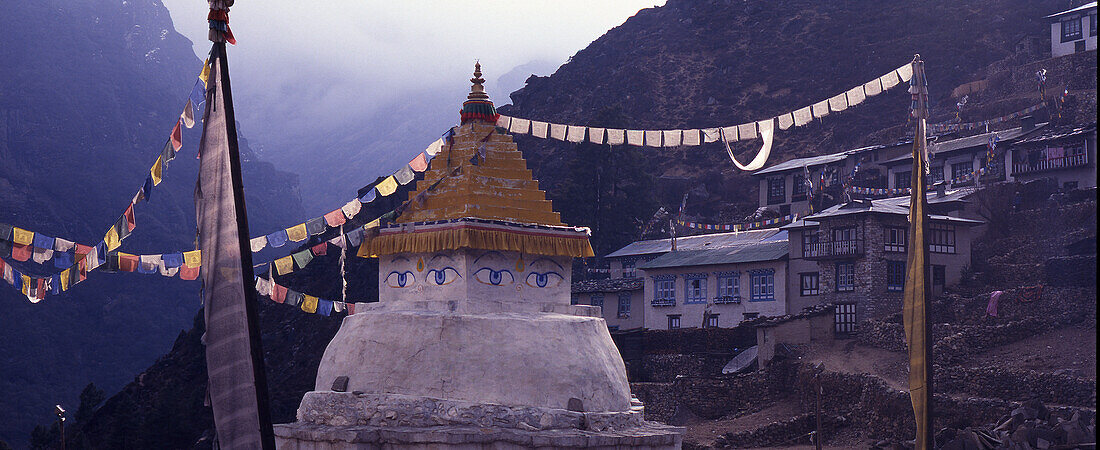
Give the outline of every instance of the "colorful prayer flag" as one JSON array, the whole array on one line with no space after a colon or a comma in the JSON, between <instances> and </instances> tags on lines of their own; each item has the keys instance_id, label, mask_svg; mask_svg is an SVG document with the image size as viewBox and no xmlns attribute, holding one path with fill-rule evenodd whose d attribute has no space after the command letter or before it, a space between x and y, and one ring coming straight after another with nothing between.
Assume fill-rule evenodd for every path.
<instances>
[{"instance_id":1,"label":"colorful prayer flag","mask_svg":"<svg viewBox=\"0 0 1100 450\"><path fill-rule=\"evenodd\" d=\"M375 186L375 188L380 196L388 196L392 194L397 190L398 184L395 178L391 175Z\"/></svg>"},{"instance_id":2,"label":"colorful prayer flag","mask_svg":"<svg viewBox=\"0 0 1100 450\"><path fill-rule=\"evenodd\" d=\"M286 229L285 230L289 240L295 242L299 242L304 240L308 237L309 233L307 231L306 225L307 224L303 223Z\"/></svg>"}]
</instances>

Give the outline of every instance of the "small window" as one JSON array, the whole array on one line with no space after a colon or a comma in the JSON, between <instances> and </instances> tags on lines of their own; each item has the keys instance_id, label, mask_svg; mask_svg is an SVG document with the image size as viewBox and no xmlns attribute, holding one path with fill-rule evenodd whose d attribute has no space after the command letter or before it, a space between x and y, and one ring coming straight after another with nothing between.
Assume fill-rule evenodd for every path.
<instances>
[{"instance_id":1,"label":"small window","mask_svg":"<svg viewBox=\"0 0 1100 450\"><path fill-rule=\"evenodd\" d=\"M927 177L929 182L928 184L933 184L938 183L944 181L944 166L940 165L941 166L934 166L930 168L930 172Z\"/></svg>"},{"instance_id":2,"label":"small window","mask_svg":"<svg viewBox=\"0 0 1100 450\"><path fill-rule=\"evenodd\" d=\"M1080 17L1076 17L1061 22L1062 33L1061 42L1068 42L1080 39L1082 38L1081 19Z\"/></svg>"},{"instance_id":3,"label":"small window","mask_svg":"<svg viewBox=\"0 0 1100 450\"><path fill-rule=\"evenodd\" d=\"M854 279L854 262L840 262L836 264L836 292L850 292L855 290Z\"/></svg>"},{"instance_id":4,"label":"small window","mask_svg":"<svg viewBox=\"0 0 1100 450\"><path fill-rule=\"evenodd\" d=\"M622 274L624 278L636 278L636 262L633 258L622 260Z\"/></svg>"},{"instance_id":5,"label":"small window","mask_svg":"<svg viewBox=\"0 0 1100 450\"><path fill-rule=\"evenodd\" d=\"M907 171L905 172L898 172L894 173L894 188L898 189L902 189L906 188L911 187L911 171Z\"/></svg>"},{"instance_id":6,"label":"small window","mask_svg":"<svg viewBox=\"0 0 1100 450\"><path fill-rule=\"evenodd\" d=\"M814 272L812 273L801 273L800 276L801 296L810 296L819 295L819 273Z\"/></svg>"},{"instance_id":7,"label":"small window","mask_svg":"<svg viewBox=\"0 0 1100 450\"><path fill-rule=\"evenodd\" d=\"M685 288L686 292L684 304L706 303L707 298L706 281L706 275L689 275L685 277Z\"/></svg>"},{"instance_id":8,"label":"small window","mask_svg":"<svg viewBox=\"0 0 1100 450\"><path fill-rule=\"evenodd\" d=\"M820 251L819 238L819 232L815 229L808 229L802 233L802 257L812 257L817 256Z\"/></svg>"},{"instance_id":9,"label":"small window","mask_svg":"<svg viewBox=\"0 0 1100 450\"><path fill-rule=\"evenodd\" d=\"M935 253L956 254L955 227L950 225L936 224L931 224L929 227L929 251Z\"/></svg>"},{"instance_id":10,"label":"small window","mask_svg":"<svg viewBox=\"0 0 1100 450\"><path fill-rule=\"evenodd\" d=\"M894 292L899 292L904 289L905 279L905 267L906 263L903 261L887 261L886 274L887 291Z\"/></svg>"},{"instance_id":11,"label":"small window","mask_svg":"<svg viewBox=\"0 0 1100 450\"><path fill-rule=\"evenodd\" d=\"M603 294L602 293L598 294L592 294L590 297L590 306L603 307Z\"/></svg>"},{"instance_id":12,"label":"small window","mask_svg":"<svg viewBox=\"0 0 1100 450\"><path fill-rule=\"evenodd\" d=\"M739 300L740 296L739 287L739 274L735 273L726 273L724 274L719 274L717 278L717 290L718 288L716 303L730 302L735 300Z\"/></svg>"},{"instance_id":13,"label":"small window","mask_svg":"<svg viewBox=\"0 0 1100 450\"><path fill-rule=\"evenodd\" d=\"M681 326L680 321L681 315L668 315L668 329L672 330L673 329L679 329Z\"/></svg>"},{"instance_id":14,"label":"small window","mask_svg":"<svg viewBox=\"0 0 1100 450\"><path fill-rule=\"evenodd\" d=\"M653 306L675 306L675 279L654 279L654 287L655 285L654 293Z\"/></svg>"},{"instance_id":15,"label":"small window","mask_svg":"<svg viewBox=\"0 0 1100 450\"><path fill-rule=\"evenodd\" d=\"M833 234L834 242L838 242L851 241L857 240L857 227L839 227L833 229Z\"/></svg>"},{"instance_id":16,"label":"small window","mask_svg":"<svg viewBox=\"0 0 1100 450\"><path fill-rule=\"evenodd\" d=\"M768 192L767 199L768 204L777 204L786 202L785 185L785 177L774 177L768 179Z\"/></svg>"},{"instance_id":17,"label":"small window","mask_svg":"<svg viewBox=\"0 0 1100 450\"><path fill-rule=\"evenodd\" d=\"M623 292L618 295L618 302L617 317L625 319L630 317L631 313L631 294L628 292Z\"/></svg>"},{"instance_id":18,"label":"small window","mask_svg":"<svg viewBox=\"0 0 1100 450\"><path fill-rule=\"evenodd\" d=\"M796 197L800 199L805 198L807 193L807 189L806 178L804 174L800 173L795 173L793 176L792 201Z\"/></svg>"},{"instance_id":19,"label":"small window","mask_svg":"<svg viewBox=\"0 0 1100 450\"><path fill-rule=\"evenodd\" d=\"M973 172L973 163L970 161L956 163L951 165L952 177L952 183L960 183L966 181L964 179Z\"/></svg>"},{"instance_id":20,"label":"small window","mask_svg":"<svg viewBox=\"0 0 1100 450\"><path fill-rule=\"evenodd\" d=\"M887 227L885 230L885 237L884 250L888 252L906 253L907 249L907 229L902 227Z\"/></svg>"},{"instance_id":21,"label":"small window","mask_svg":"<svg viewBox=\"0 0 1100 450\"><path fill-rule=\"evenodd\" d=\"M704 328L719 328L719 314L709 314L705 323Z\"/></svg>"},{"instance_id":22,"label":"small window","mask_svg":"<svg viewBox=\"0 0 1100 450\"><path fill-rule=\"evenodd\" d=\"M840 304L836 304L834 313L835 331L839 334L850 334L855 332L856 328L856 305L851 303L844 303Z\"/></svg>"},{"instance_id":23,"label":"small window","mask_svg":"<svg viewBox=\"0 0 1100 450\"><path fill-rule=\"evenodd\" d=\"M760 270L750 271L750 275L751 301L771 301L775 300L774 293L774 269Z\"/></svg>"}]
</instances>

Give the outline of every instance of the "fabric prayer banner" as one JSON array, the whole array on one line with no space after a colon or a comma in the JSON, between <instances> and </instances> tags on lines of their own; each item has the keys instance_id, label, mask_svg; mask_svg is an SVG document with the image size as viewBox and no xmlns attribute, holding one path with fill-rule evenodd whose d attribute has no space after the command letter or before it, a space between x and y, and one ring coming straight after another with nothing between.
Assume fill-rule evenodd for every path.
<instances>
[{"instance_id":1,"label":"fabric prayer banner","mask_svg":"<svg viewBox=\"0 0 1100 450\"><path fill-rule=\"evenodd\" d=\"M134 212L133 204L130 204L126 210L125 210L123 215L125 219L125 225L128 232L133 231L136 227L136 222Z\"/></svg>"},{"instance_id":2,"label":"fabric prayer banner","mask_svg":"<svg viewBox=\"0 0 1100 450\"><path fill-rule=\"evenodd\" d=\"M792 113L795 126L802 126L811 122L813 117L811 111L811 107L808 106L797 110Z\"/></svg>"},{"instance_id":3,"label":"fabric prayer banner","mask_svg":"<svg viewBox=\"0 0 1100 450\"><path fill-rule=\"evenodd\" d=\"M567 127L567 135L566 139L570 142L577 143L583 142L585 137L585 127L581 126L575 126L571 125Z\"/></svg>"},{"instance_id":4,"label":"fabric prayer banner","mask_svg":"<svg viewBox=\"0 0 1100 450\"><path fill-rule=\"evenodd\" d=\"M273 248L277 248L282 246L286 244L289 239L288 233L286 229L284 229L270 234L266 236L267 243Z\"/></svg>"},{"instance_id":5,"label":"fabric prayer banner","mask_svg":"<svg viewBox=\"0 0 1100 450\"><path fill-rule=\"evenodd\" d=\"M567 128L565 125L549 123L550 131L550 138L558 140L565 140L566 132Z\"/></svg>"},{"instance_id":6,"label":"fabric prayer banner","mask_svg":"<svg viewBox=\"0 0 1100 450\"><path fill-rule=\"evenodd\" d=\"M378 228L380 225L380 219L375 219L362 227L365 229L369 229Z\"/></svg>"},{"instance_id":7,"label":"fabric prayer banner","mask_svg":"<svg viewBox=\"0 0 1100 450\"><path fill-rule=\"evenodd\" d=\"M926 234L928 218L925 177L912 177L911 194L909 212L909 248L921 250L908 252L906 264L906 280L903 292L903 324L908 353L909 371L908 379L910 396L916 419L916 449L932 448L932 443L927 441L930 420L928 408L931 395L928 384L930 372L929 349L928 297L927 282L927 247ZM926 126L924 118L918 118L916 134L912 151L912 173L917 174L927 173L925 167Z\"/></svg>"},{"instance_id":8,"label":"fabric prayer banner","mask_svg":"<svg viewBox=\"0 0 1100 450\"><path fill-rule=\"evenodd\" d=\"M176 150L170 142L166 142L161 154L164 167L167 167L167 163L174 159L176 156Z\"/></svg>"},{"instance_id":9,"label":"fabric prayer banner","mask_svg":"<svg viewBox=\"0 0 1100 450\"><path fill-rule=\"evenodd\" d=\"M277 284L272 283L271 292L271 299L277 303L282 303L286 300L287 292L287 288L284 287Z\"/></svg>"},{"instance_id":10,"label":"fabric prayer banner","mask_svg":"<svg viewBox=\"0 0 1100 450\"><path fill-rule=\"evenodd\" d=\"M333 302L328 300L319 299L316 309L316 313L320 314L324 316L329 316L333 308Z\"/></svg>"},{"instance_id":11,"label":"fabric prayer banner","mask_svg":"<svg viewBox=\"0 0 1100 450\"><path fill-rule=\"evenodd\" d=\"M192 104L190 99L188 99L183 111L181 115L181 119L184 125L188 128L193 128L195 123L194 118L194 107Z\"/></svg>"},{"instance_id":12,"label":"fabric prayer banner","mask_svg":"<svg viewBox=\"0 0 1100 450\"><path fill-rule=\"evenodd\" d=\"M708 143L714 142L718 141L721 137L721 133L722 133L720 128L708 128L702 130L703 138L703 142Z\"/></svg>"},{"instance_id":13,"label":"fabric prayer banner","mask_svg":"<svg viewBox=\"0 0 1100 450\"><path fill-rule=\"evenodd\" d=\"M158 268L161 275L167 277L173 277L179 272L180 268L179 266L172 268L166 266L162 259Z\"/></svg>"},{"instance_id":14,"label":"fabric prayer banner","mask_svg":"<svg viewBox=\"0 0 1100 450\"><path fill-rule=\"evenodd\" d=\"M311 247L310 251L311 250L314 256L322 256L327 254L327 241Z\"/></svg>"},{"instance_id":15,"label":"fabric prayer banner","mask_svg":"<svg viewBox=\"0 0 1100 450\"><path fill-rule=\"evenodd\" d=\"M334 237L327 242L329 243L340 248L346 248L345 239L343 235L339 235Z\"/></svg>"},{"instance_id":16,"label":"fabric prayer banner","mask_svg":"<svg viewBox=\"0 0 1100 450\"><path fill-rule=\"evenodd\" d=\"M509 129L510 133L517 134L527 134L530 130L530 121L526 119L513 118L510 123Z\"/></svg>"},{"instance_id":17,"label":"fabric prayer banner","mask_svg":"<svg viewBox=\"0 0 1100 450\"><path fill-rule=\"evenodd\" d=\"M59 269L64 268L71 267L73 264L73 254L66 252L55 252L53 257L54 261L54 266Z\"/></svg>"},{"instance_id":18,"label":"fabric prayer banner","mask_svg":"<svg viewBox=\"0 0 1100 450\"><path fill-rule=\"evenodd\" d=\"M71 269L64 269L60 274L59 279L62 291L68 291L70 284L70 275Z\"/></svg>"},{"instance_id":19,"label":"fabric prayer banner","mask_svg":"<svg viewBox=\"0 0 1100 450\"><path fill-rule=\"evenodd\" d=\"M303 303L304 296L302 293L288 289L285 298L285 304L293 306L297 306Z\"/></svg>"},{"instance_id":20,"label":"fabric prayer banner","mask_svg":"<svg viewBox=\"0 0 1100 450\"><path fill-rule=\"evenodd\" d=\"M200 267L189 267L185 265L179 267L178 269L180 279L189 281L197 279L199 275L200 271Z\"/></svg>"},{"instance_id":21,"label":"fabric prayer banner","mask_svg":"<svg viewBox=\"0 0 1100 450\"><path fill-rule=\"evenodd\" d=\"M254 238L250 240L250 248L253 253L261 251L267 244L267 239L265 235L260 237Z\"/></svg>"},{"instance_id":22,"label":"fabric prayer banner","mask_svg":"<svg viewBox=\"0 0 1100 450\"><path fill-rule=\"evenodd\" d=\"M38 248L44 249L53 250L54 246L55 238L41 234L42 233L35 233L33 240L33 245Z\"/></svg>"},{"instance_id":23,"label":"fabric prayer banner","mask_svg":"<svg viewBox=\"0 0 1100 450\"><path fill-rule=\"evenodd\" d=\"M18 227L13 227L13 237L12 242L16 244L29 245L33 244L34 238L34 232L27 230L22 229Z\"/></svg>"},{"instance_id":24,"label":"fabric prayer banner","mask_svg":"<svg viewBox=\"0 0 1100 450\"><path fill-rule=\"evenodd\" d=\"M183 252L184 266L191 268L196 268L201 267L202 254L201 250L195 250L187 252Z\"/></svg>"},{"instance_id":25,"label":"fabric prayer banner","mask_svg":"<svg viewBox=\"0 0 1100 450\"><path fill-rule=\"evenodd\" d=\"M663 147L676 147L681 145L682 131L680 130L663 130Z\"/></svg>"},{"instance_id":26,"label":"fabric prayer banner","mask_svg":"<svg viewBox=\"0 0 1100 450\"><path fill-rule=\"evenodd\" d=\"M119 266L120 270L127 272L132 272L136 271L139 261L139 257L136 255L125 253L118 253L119 262Z\"/></svg>"},{"instance_id":27,"label":"fabric prayer banner","mask_svg":"<svg viewBox=\"0 0 1100 450\"><path fill-rule=\"evenodd\" d=\"M828 100L830 111L837 112L845 110L848 106L845 94L841 93L833 97Z\"/></svg>"},{"instance_id":28,"label":"fabric prayer banner","mask_svg":"<svg viewBox=\"0 0 1100 450\"><path fill-rule=\"evenodd\" d=\"M12 232L13 228L11 225L0 223L0 241L12 241Z\"/></svg>"},{"instance_id":29,"label":"fabric prayer banner","mask_svg":"<svg viewBox=\"0 0 1100 450\"><path fill-rule=\"evenodd\" d=\"M738 136L739 140L748 140L755 139L757 135L757 130L756 123L747 123L745 124L738 125Z\"/></svg>"},{"instance_id":30,"label":"fabric prayer banner","mask_svg":"<svg viewBox=\"0 0 1100 450\"><path fill-rule=\"evenodd\" d=\"M189 100L194 108L200 108L205 101L205 95L206 93L205 86L202 80L198 80L194 86L189 96Z\"/></svg>"},{"instance_id":31,"label":"fabric prayer banner","mask_svg":"<svg viewBox=\"0 0 1100 450\"><path fill-rule=\"evenodd\" d=\"M779 129L784 130L789 129L794 123L793 113L788 113L782 115L777 118Z\"/></svg>"},{"instance_id":32,"label":"fabric prayer banner","mask_svg":"<svg viewBox=\"0 0 1100 450\"><path fill-rule=\"evenodd\" d=\"M700 129L690 129L688 130L683 130L682 145L687 146L696 146L700 145Z\"/></svg>"},{"instance_id":33,"label":"fabric prayer banner","mask_svg":"<svg viewBox=\"0 0 1100 450\"><path fill-rule=\"evenodd\" d=\"M344 224L346 221L346 217L341 209L338 209L324 215L324 219L327 224L331 227L337 227Z\"/></svg>"},{"instance_id":34,"label":"fabric prayer banner","mask_svg":"<svg viewBox=\"0 0 1100 450\"><path fill-rule=\"evenodd\" d=\"M549 124L545 122L537 121L531 121L531 132L532 136L540 138L546 138L549 126Z\"/></svg>"},{"instance_id":35,"label":"fabric prayer banner","mask_svg":"<svg viewBox=\"0 0 1100 450\"><path fill-rule=\"evenodd\" d=\"M293 259L297 264L299 268L305 268L313 258L313 255L309 249L291 254Z\"/></svg>"},{"instance_id":36,"label":"fabric prayer banner","mask_svg":"<svg viewBox=\"0 0 1100 450\"><path fill-rule=\"evenodd\" d=\"M829 103L828 99L823 101L819 102L812 105L812 113L815 118L821 118L829 114Z\"/></svg>"},{"instance_id":37,"label":"fabric prayer banner","mask_svg":"<svg viewBox=\"0 0 1100 450\"><path fill-rule=\"evenodd\" d=\"M882 92L882 87L880 78L875 79L864 84L864 91L866 96L869 97L874 96Z\"/></svg>"},{"instance_id":38,"label":"fabric prayer banner","mask_svg":"<svg viewBox=\"0 0 1100 450\"><path fill-rule=\"evenodd\" d=\"M718 129L722 139L727 142L734 142L739 140L738 131L738 126L729 126Z\"/></svg>"},{"instance_id":39,"label":"fabric prayer banner","mask_svg":"<svg viewBox=\"0 0 1100 450\"><path fill-rule=\"evenodd\" d=\"M303 300L301 304L301 309L305 312L310 313L314 313L317 311L318 303L318 298L314 296L308 295L303 295Z\"/></svg>"},{"instance_id":40,"label":"fabric prayer banner","mask_svg":"<svg viewBox=\"0 0 1100 450\"><path fill-rule=\"evenodd\" d=\"M260 277L256 277L255 289L259 295L264 296L270 296L271 292L271 286L272 282L265 278Z\"/></svg>"},{"instance_id":41,"label":"fabric prayer banner","mask_svg":"<svg viewBox=\"0 0 1100 450\"><path fill-rule=\"evenodd\" d=\"M151 274L158 271L160 264L160 255L143 255L139 257L138 270L140 273L147 274Z\"/></svg>"},{"instance_id":42,"label":"fabric prayer banner","mask_svg":"<svg viewBox=\"0 0 1100 450\"><path fill-rule=\"evenodd\" d=\"M287 235L289 240L295 242L299 242L304 240L308 238L308 234L306 224L302 223L304 224L299 224L284 230ZM269 241L270 243L270 236Z\"/></svg>"},{"instance_id":43,"label":"fabric prayer banner","mask_svg":"<svg viewBox=\"0 0 1100 450\"><path fill-rule=\"evenodd\" d=\"M625 141L625 135L626 131L621 129L606 129L607 139L607 143L610 145L622 145Z\"/></svg>"},{"instance_id":44,"label":"fabric prayer banner","mask_svg":"<svg viewBox=\"0 0 1100 450\"><path fill-rule=\"evenodd\" d=\"M118 231L115 226L112 226L104 237L104 241L106 245L108 251L112 251L119 247L121 243L119 236Z\"/></svg>"},{"instance_id":45,"label":"fabric prayer banner","mask_svg":"<svg viewBox=\"0 0 1100 450\"><path fill-rule=\"evenodd\" d=\"M428 167L427 155L422 152L413 159L407 164L413 171L418 172L424 172Z\"/></svg>"},{"instance_id":46,"label":"fabric prayer banner","mask_svg":"<svg viewBox=\"0 0 1100 450\"><path fill-rule=\"evenodd\" d=\"M427 147L424 151L428 156L434 156L440 152L444 143L442 138L435 141Z\"/></svg>"},{"instance_id":47,"label":"fabric prayer banner","mask_svg":"<svg viewBox=\"0 0 1100 450\"><path fill-rule=\"evenodd\" d=\"M882 86L883 90L889 89L897 85L901 82L896 70L888 73L879 78Z\"/></svg>"},{"instance_id":48,"label":"fabric prayer banner","mask_svg":"<svg viewBox=\"0 0 1100 450\"><path fill-rule=\"evenodd\" d=\"M496 123L496 126L499 127L507 129L509 128L511 119L509 116L501 115L500 115Z\"/></svg>"},{"instance_id":49,"label":"fabric prayer banner","mask_svg":"<svg viewBox=\"0 0 1100 450\"><path fill-rule=\"evenodd\" d=\"M38 264L42 264L53 257L53 250L44 248L37 247L33 247L32 256L32 261Z\"/></svg>"},{"instance_id":50,"label":"fabric prayer banner","mask_svg":"<svg viewBox=\"0 0 1100 450\"><path fill-rule=\"evenodd\" d=\"M590 143L599 144L604 144L604 128L593 128L589 127L588 130L588 135Z\"/></svg>"},{"instance_id":51,"label":"fabric prayer banner","mask_svg":"<svg viewBox=\"0 0 1100 450\"><path fill-rule=\"evenodd\" d=\"M642 146L644 141L644 132L639 130L625 130L626 138L626 143L629 145L638 146Z\"/></svg>"},{"instance_id":52,"label":"fabric prayer banner","mask_svg":"<svg viewBox=\"0 0 1100 450\"><path fill-rule=\"evenodd\" d=\"M316 217L308 220L305 225L309 235L316 235L324 233L327 229L325 223L325 219L322 217Z\"/></svg>"},{"instance_id":53,"label":"fabric prayer banner","mask_svg":"<svg viewBox=\"0 0 1100 450\"><path fill-rule=\"evenodd\" d=\"M754 171L763 167L767 160L770 153L771 148L774 119L759 122L754 125L759 126L760 135L763 141L763 146L754 159L747 165L742 165L734 156L728 142L725 143L728 155L733 163L742 170L747 171Z\"/></svg>"},{"instance_id":54,"label":"fabric prayer banner","mask_svg":"<svg viewBox=\"0 0 1100 450\"><path fill-rule=\"evenodd\" d=\"M901 82L909 82L913 75L913 68L912 63L907 63L896 70L898 76Z\"/></svg>"},{"instance_id":55,"label":"fabric prayer banner","mask_svg":"<svg viewBox=\"0 0 1100 450\"><path fill-rule=\"evenodd\" d=\"M398 184L395 178L391 175L375 186L375 188L380 196L388 196L392 194L397 190Z\"/></svg>"},{"instance_id":56,"label":"fabric prayer banner","mask_svg":"<svg viewBox=\"0 0 1100 450\"><path fill-rule=\"evenodd\" d=\"M662 134L661 130L644 130L645 146L652 147L661 147L662 141Z\"/></svg>"},{"instance_id":57,"label":"fabric prayer banner","mask_svg":"<svg viewBox=\"0 0 1100 450\"><path fill-rule=\"evenodd\" d=\"M377 198L377 191L375 188L370 188L362 197L358 198L361 203L369 203L373 201Z\"/></svg>"},{"instance_id":58,"label":"fabric prayer banner","mask_svg":"<svg viewBox=\"0 0 1100 450\"><path fill-rule=\"evenodd\" d=\"M293 264L294 262L292 256L287 256L275 260L274 263L277 270L278 275L284 275L293 271Z\"/></svg>"},{"instance_id":59,"label":"fabric prayer banner","mask_svg":"<svg viewBox=\"0 0 1100 450\"><path fill-rule=\"evenodd\" d=\"M163 157L159 157L154 164L150 169L150 175L152 179L154 186L159 185L162 179L162 165Z\"/></svg>"},{"instance_id":60,"label":"fabric prayer banner","mask_svg":"<svg viewBox=\"0 0 1100 450\"><path fill-rule=\"evenodd\" d=\"M358 199L350 201L341 207L341 211L343 212L347 219L351 219L357 215L361 209L362 204Z\"/></svg>"},{"instance_id":61,"label":"fabric prayer banner","mask_svg":"<svg viewBox=\"0 0 1100 450\"><path fill-rule=\"evenodd\" d=\"M177 122L172 130L170 139L174 149L178 151L182 146L182 141L181 120L177 120Z\"/></svg>"},{"instance_id":62,"label":"fabric prayer banner","mask_svg":"<svg viewBox=\"0 0 1100 450\"><path fill-rule=\"evenodd\" d=\"M862 103L865 98L865 95L863 86L856 86L845 93L847 100L848 106L854 106Z\"/></svg>"},{"instance_id":63,"label":"fabric prayer banner","mask_svg":"<svg viewBox=\"0 0 1100 450\"><path fill-rule=\"evenodd\" d=\"M403 185L407 184L415 179L415 172L407 165L396 172L395 172L393 176L395 180L398 184Z\"/></svg>"},{"instance_id":64,"label":"fabric prayer banner","mask_svg":"<svg viewBox=\"0 0 1100 450\"><path fill-rule=\"evenodd\" d=\"M173 253L169 254L163 254L162 259L164 266L168 268L177 268L183 265L185 259L184 258L183 253Z\"/></svg>"}]
</instances>

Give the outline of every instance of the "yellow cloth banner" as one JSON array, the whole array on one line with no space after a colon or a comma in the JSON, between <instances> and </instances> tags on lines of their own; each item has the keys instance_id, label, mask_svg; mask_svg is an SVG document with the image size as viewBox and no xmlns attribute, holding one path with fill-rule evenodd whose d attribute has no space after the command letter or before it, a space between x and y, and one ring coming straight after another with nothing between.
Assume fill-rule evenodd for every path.
<instances>
[{"instance_id":1,"label":"yellow cloth banner","mask_svg":"<svg viewBox=\"0 0 1100 450\"><path fill-rule=\"evenodd\" d=\"M522 253L579 257L590 257L595 255L587 238L576 238L522 234L501 230L451 229L444 230L410 233L396 233L364 239L356 256L367 258L379 255L403 253L421 253L464 248L505 251L516 251Z\"/></svg>"},{"instance_id":2,"label":"yellow cloth banner","mask_svg":"<svg viewBox=\"0 0 1100 450\"><path fill-rule=\"evenodd\" d=\"M377 190L379 195L384 196L388 196L394 193L398 186L396 179L391 175L375 186Z\"/></svg>"},{"instance_id":3,"label":"yellow cloth banner","mask_svg":"<svg viewBox=\"0 0 1100 450\"><path fill-rule=\"evenodd\" d=\"M310 295L304 295L304 299L301 305L301 309L308 313L316 313L318 305L318 298Z\"/></svg>"},{"instance_id":4,"label":"yellow cloth banner","mask_svg":"<svg viewBox=\"0 0 1100 450\"><path fill-rule=\"evenodd\" d=\"M910 209L909 246L906 270L906 280L903 297L903 319L905 336L908 347L909 371L909 390L916 421L916 450L926 450L933 446L927 439L931 427L929 409L931 399L930 384L929 337L927 275L927 256L926 227L927 215L924 177L918 174L926 174L924 154L926 143L925 131L926 119L918 119L917 131L912 153L913 159L912 173L917 175L912 177Z\"/></svg>"},{"instance_id":5,"label":"yellow cloth banner","mask_svg":"<svg viewBox=\"0 0 1100 450\"><path fill-rule=\"evenodd\" d=\"M118 232L114 226L112 226L104 237L104 241L106 245L108 251L112 251L119 247L121 242L120 241Z\"/></svg>"},{"instance_id":6,"label":"yellow cloth banner","mask_svg":"<svg viewBox=\"0 0 1100 450\"><path fill-rule=\"evenodd\" d=\"M22 284L21 291L25 296L29 296L30 289L32 281L30 277L26 275L21 275L22 280Z\"/></svg>"},{"instance_id":7,"label":"yellow cloth banner","mask_svg":"<svg viewBox=\"0 0 1100 450\"><path fill-rule=\"evenodd\" d=\"M66 292L69 288L69 276L71 269L66 269L61 272L60 276L61 290Z\"/></svg>"},{"instance_id":8,"label":"yellow cloth banner","mask_svg":"<svg viewBox=\"0 0 1100 450\"><path fill-rule=\"evenodd\" d=\"M17 244L24 245L31 245L33 242L34 232L16 227L13 227L13 242Z\"/></svg>"},{"instance_id":9,"label":"yellow cloth banner","mask_svg":"<svg viewBox=\"0 0 1100 450\"><path fill-rule=\"evenodd\" d=\"M306 225L303 223L286 229L289 241L298 242L305 240L308 236Z\"/></svg>"},{"instance_id":10,"label":"yellow cloth banner","mask_svg":"<svg viewBox=\"0 0 1100 450\"><path fill-rule=\"evenodd\" d=\"M284 275L293 271L293 260L291 256L287 256L282 258L277 259L274 261L277 271L278 275Z\"/></svg>"},{"instance_id":11,"label":"yellow cloth banner","mask_svg":"<svg viewBox=\"0 0 1100 450\"><path fill-rule=\"evenodd\" d=\"M163 156L159 156L154 165L150 169L151 178L152 178L154 186L159 185L162 179L162 166L163 168L162 160Z\"/></svg>"},{"instance_id":12,"label":"yellow cloth banner","mask_svg":"<svg viewBox=\"0 0 1100 450\"><path fill-rule=\"evenodd\" d=\"M186 266L190 268L195 268L201 266L201 250L195 250L183 253Z\"/></svg>"},{"instance_id":13,"label":"yellow cloth banner","mask_svg":"<svg viewBox=\"0 0 1100 450\"><path fill-rule=\"evenodd\" d=\"M203 67L199 75L199 79L203 81L204 87L208 87L208 81L210 70L210 66L209 61L207 58L204 62Z\"/></svg>"},{"instance_id":14,"label":"yellow cloth banner","mask_svg":"<svg viewBox=\"0 0 1100 450\"><path fill-rule=\"evenodd\" d=\"M378 228L380 225L380 219L377 218L375 219L364 226L365 229L369 229Z\"/></svg>"}]
</instances>

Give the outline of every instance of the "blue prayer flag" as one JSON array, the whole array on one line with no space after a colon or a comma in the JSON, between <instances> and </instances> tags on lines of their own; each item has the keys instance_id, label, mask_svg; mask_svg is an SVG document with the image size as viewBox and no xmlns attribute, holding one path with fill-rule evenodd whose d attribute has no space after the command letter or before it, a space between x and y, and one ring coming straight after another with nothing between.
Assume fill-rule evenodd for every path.
<instances>
[{"instance_id":1,"label":"blue prayer flag","mask_svg":"<svg viewBox=\"0 0 1100 450\"><path fill-rule=\"evenodd\" d=\"M60 294L61 287L60 276L56 274L50 277L51 292L55 295Z\"/></svg>"},{"instance_id":2,"label":"blue prayer flag","mask_svg":"<svg viewBox=\"0 0 1100 450\"><path fill-rule=\"evenodd\" d=\"M54 249L54 244L55 238L41 234L42 233L35 233L33 241L33 246L38 248L50 250Z\"/></svg>"},{"instance_id":3,"label":"blue prayer flag","mask_svg":"<svg viewBox=\"0 0 1100 450\"><path fill-rule=\"evenodd\" d=\"M65 269L71 267L73 264L73 257L72 253L66 252L54 252L54 266L59 269Z\"/></svg>"},{"instance_id":4,"label":"blue prayer flag","mask_svg":"<svg viewBox=\"0 0 1100 450\"><path fill-rule=\"evenodd\" d=\"M180 251L176 253L164 254L163 253L162 258L165 267L169 269L173 268L177 268L183 265L184 259L183 255Z\"/></svg>"},{"instance_id":5,"label":"blue prayer flag","mask_svg":"<svg viewBox=\"0 0 1100 450\"><path fill-rule=\"evenodd\" d=\"M201 79L198 79L189 96L192 105L196 112L195 115L199 117L200 111L200 106L205 102L206 90Z\"/></svg>"},{"instance_id":6,"label":"blue prayer flag","mask_svg":"<svg viewBox=\"0 0 1100 450\"><path fill-rule=\"evenodd\" d=\"M319 299L318 304L317 313L325 316L329 316L331 312L333 307L333 303L331 301L323 299Z\"/></svg>"},{"instance_id":7,"label":"blue prayer flag","mask_svg":"<svg viewBox=\"0 0 1100 450\"><path fill-rule=\"evenodd\" d=\"M266 236L269 245L274 248L280 247L286 244L288 240L288 236L286 230L284 229L270 234Z\"/></svg>"},{"instance_id":8,"label":"blue prayer flag","mask_svg":"<svg viewBox=\"0 0 1100 450\"><path fill-rule=\"evenodd\" d=\"M360 203L369 203L375 200L377 196L376 189L372 188L369 192L364 195L360 198Z\"/></svg>"}]
</instances>

